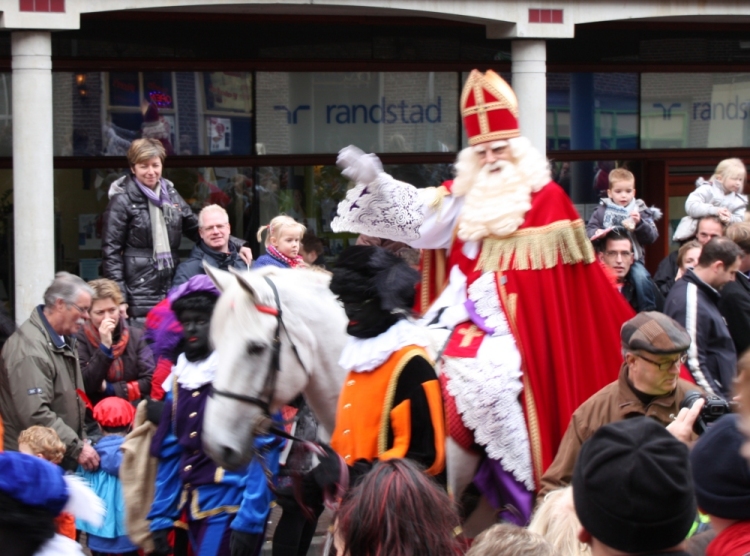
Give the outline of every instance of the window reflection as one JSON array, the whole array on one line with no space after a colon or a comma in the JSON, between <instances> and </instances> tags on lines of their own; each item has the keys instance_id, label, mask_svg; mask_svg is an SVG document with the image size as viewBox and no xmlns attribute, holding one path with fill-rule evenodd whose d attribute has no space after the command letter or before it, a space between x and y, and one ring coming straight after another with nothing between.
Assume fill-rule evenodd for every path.
<instances>
[{"instance_id":1,"label":"window reflection","mask_svg":"<svg viewBox=\"0 0 750 556\"><path fill-rule=\"evenodd\" d=\"M658 148L714 148L750 146L750 76L745 73L644 73L642 77L640 114L642 131L640 146L645 149Z\"/></svg>"},{"instance_id":2,"label":"window reflection","mask_svg":"<svg viewBox=\"0 0 750 556\"><path fill-rule=\"evenodd\" d=\"M547 150L590 150L633 149L638 148L638 117L639 75L635 73L547 73Z\"/></svg>"},{"instance_id":3,"label":"window reflection","mask_svg":"<svg viewBox=\"0 0 750 556\"><path fill-rule=\"evenodd\" d=\"M142 137L156 138L163 143L168 155L248 155L254 152L253 136L252 74L248 72L91 72L87 73L53 73L55 155L60 156L124 156L132 140ZM0 91L0 111L2 111L2 91Z\"/></svg>"}]
</instances>

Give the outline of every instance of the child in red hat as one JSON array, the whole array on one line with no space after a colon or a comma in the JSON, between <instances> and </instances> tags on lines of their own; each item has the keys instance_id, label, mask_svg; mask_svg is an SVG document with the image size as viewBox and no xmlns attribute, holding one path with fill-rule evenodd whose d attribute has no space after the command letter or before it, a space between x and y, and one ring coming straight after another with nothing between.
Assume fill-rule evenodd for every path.
<instances>
[{"instance_id":1,"label":"child in red hat","mask_svg":"<svg viewBox=\"0 0 750 556\"><path fill-rule=\"evenodd\" d=\"M107 511L102 525L98 527L79 521L77 525L78 529L87 532L88 546L94 556L102 554L120 554L130 556L138 556L137 547L128 539L125 524L125 507L119 475L119 471L122 460L121 446L131 427L135 414L135 409L132 404L121 398L115 397L107 397L95 405L93 413L94 418L100 426L104 435L95 446L100 458L100 468L95 471L86 471L80 466L77 472L86 479L91 487L104 502Z\"/></svg>"}]
</instances>

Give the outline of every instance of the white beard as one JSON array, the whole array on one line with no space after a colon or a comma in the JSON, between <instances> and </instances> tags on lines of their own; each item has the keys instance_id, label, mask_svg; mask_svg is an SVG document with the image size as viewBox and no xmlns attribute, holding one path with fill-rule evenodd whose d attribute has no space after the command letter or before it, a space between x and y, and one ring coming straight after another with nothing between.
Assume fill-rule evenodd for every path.
<instances>
[{"instance_id":1,"label":"white beard","mask_svg":"<svg viewBox=\"0 0 750 556\"><path fill-rule=\"evenodd\" d=\"M505 237L516 231L524 221L525 215L531 206L531 194L541 189L550 179L547 162L537 151L524 153L525 156L511 158L522 162L498 161L490 165L482 166L475 152L470 147L460 152L456 167L457 174L451 191L454 196L465 196L465 202L460 214L457 236L464 241L477 241L489 236ZM511 150L515 147L531 148L523 137L511 141ZM513 145L517 141L524 141L522 145Z\"/></svg>"}]
</instances>

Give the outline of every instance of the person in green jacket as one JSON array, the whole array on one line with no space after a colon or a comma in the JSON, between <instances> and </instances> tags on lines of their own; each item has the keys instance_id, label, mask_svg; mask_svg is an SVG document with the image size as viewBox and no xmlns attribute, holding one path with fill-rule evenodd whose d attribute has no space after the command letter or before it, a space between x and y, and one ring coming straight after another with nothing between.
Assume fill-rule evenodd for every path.
<instances>
[{"instance_id":1,"label":"person in green jacket","mask_svg":"<svg viewBox=\"0 0 750 556\"><path fill-rule=\"evenodd\" d=\"M0 365L0 412L5 424L4 443L6 450L18 450L17 440L20 432L34 425L46 426L55 430L66 447L65 457L61 465L67 469L75 469L78 464L89 470L97 469L100 457L85 439L84 423L85 403L79 394L84 388L77 354L75 335L88 318L92 300L92 289L80 278L66 272L59 272L44 294L44 303L33 310L31 315L7 341L3 347Z\"/></svg>"}]
</instances>

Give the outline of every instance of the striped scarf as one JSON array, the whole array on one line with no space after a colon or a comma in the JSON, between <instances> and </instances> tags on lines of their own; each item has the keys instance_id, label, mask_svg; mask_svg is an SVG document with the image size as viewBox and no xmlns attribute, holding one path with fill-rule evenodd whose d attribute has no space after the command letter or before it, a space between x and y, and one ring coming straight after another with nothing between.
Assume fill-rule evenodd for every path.
<instances>
[{"instance_id":1,"label":"striped scarf","mask_svg":"<svg viewBox=\"0 0 750 556\"><path fill-rule=\"evenodd\" d=\"M111 383L120 382L124 380L124 365L122 356L127 346L129 339L129 330L121 319L119 324L120 332L120 338L118 342L112 344L111 348L114 357L107 374L107 381ZM88 341L98 350L101 343L99 331L89 320L85 323L84 330Z\"/></svg>"}]
</instances>

